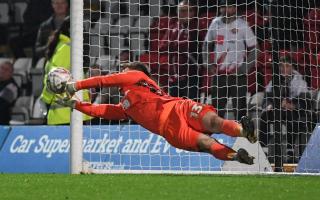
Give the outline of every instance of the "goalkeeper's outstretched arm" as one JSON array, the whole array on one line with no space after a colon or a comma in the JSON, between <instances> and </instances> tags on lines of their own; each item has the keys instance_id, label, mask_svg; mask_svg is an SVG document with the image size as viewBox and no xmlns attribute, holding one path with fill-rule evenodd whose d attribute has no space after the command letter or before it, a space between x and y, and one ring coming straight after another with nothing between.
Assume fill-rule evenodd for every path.
<instances>
[{"instance_id":1,"label":"goalkeeper's outstretched arm","mask_svg":"<svg viewBox=\"0 0 320 200\"><path fill-rule=\"evenodd\" d=\"M93 77L75 82L68 82L66 88L66 92L72 96L75 92L79 90L92 88L103 87L120 87L120 88L127 85L132 85L136 83L140 80L148 77L143 72L134 70L130 71L103 76L99 76Z\"/></svg>"},{"instance_id":2,"label":"goalkeeper's outstretched arm","mask_svg":"<svg viewBox=\"0 0 320 200\"><path fill-rule=\"evenodd\" d=\"M61 105L75 109L81 112L90 116L102 118L109 120L121 120L126 119L128 118L123 109L121 105L122 104L113 105L115 104L93 104L86 102L82 102L74 99L64 98L57 96L57 98L55 102Z\"/></svg>"},{"instance_id":3,"label":"goalkeeper's outstretched arm","mask_svg":"<svg viewBox=\"0 0 320 200\"><path fill-rule=\"evenodd\" d=\"M91 116L96 117L103 118L109 120L122 120L127 119L127 117L121 105L119 104L115 105L111 104L93 104L85 102L82 102L76 101L74 107L76 109L81 112Z\"/></svg>"}]
</instances>

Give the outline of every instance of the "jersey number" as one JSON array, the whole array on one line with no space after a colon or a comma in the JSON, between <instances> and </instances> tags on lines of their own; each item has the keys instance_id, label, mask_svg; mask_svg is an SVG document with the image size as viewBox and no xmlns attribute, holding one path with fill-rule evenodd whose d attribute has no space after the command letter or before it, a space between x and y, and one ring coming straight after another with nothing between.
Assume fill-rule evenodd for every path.
<instances>
[{"instance_id":1,"label":"jersey number","mask_svg":"<svg viewBox=\"0 0 320 200\"><path fill-rule=\"evenodd\" d=\"M194 112L198 114L202 111L203 107L204 106L200 105L194 104L192 108L192 112Z\"/></svg>"}]
</instances>

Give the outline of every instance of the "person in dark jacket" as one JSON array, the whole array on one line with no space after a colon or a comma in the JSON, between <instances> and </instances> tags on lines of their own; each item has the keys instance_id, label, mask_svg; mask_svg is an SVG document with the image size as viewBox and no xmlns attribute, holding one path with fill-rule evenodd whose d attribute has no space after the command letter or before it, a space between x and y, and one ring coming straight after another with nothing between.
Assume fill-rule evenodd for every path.
<instances>
[{"instance_id":1,"label":"person in dark jacket","mask_svg":"<svg viewBox=\"0 0 320 200\"><path fill-rule=\"evenodd\" d=\"M195 100L198 98L199 86L198 87L199 67L199 63L201 48L199 40L198 42L199 35L197 15L197 1L191 0L181 0L178 6L178 20L172 24L167 32L160 41L159 48L160 52L168 52L169 58L169 68L167 74L169 74L169 78L168 82L170 95L174 96L185 97Z\"/></svg>"},{"instance_id":2,"label":"person in dark jacket","mask_svg":"<svg viewBox=\"0 0 320 200\"><path fill-rule=\"evenodd\" d=\"M56 30L60 27L65 17L69 15L69 0L52 0L52 7L54 12L52 16L41 24L38 31L37 38L35 44L35 57L38 58L44 57L47 47L48 40L50 35Z\"/></svg>"},{"instance_id":3,"label":"person in dark jacket","mask_svg":"<svg viewBox=\"0 0 320 200\"><path fill-rule=\"evenodd\" d=\"M13 64L10 62L4 62L0 64L0 116L0 125L8 125L11 118L11 108L13 107L14 103L18 96L18 87L16 83L13 78Z\"/></svg>"},{"instance_id":4,"label":"person in dark jacket","mask_svg":"<svg viewBox=\"0 0 320 200\"><path fill-rule=\"evenodd\" d=\"M307 143L307 137L310 123L306 123L306 118L311 115L311 98L308 92L307 84L303 77L299 72L295 70L294 63L288 55L280 58L279 68L280 66L280 82L281 80L280 89L281 93L280 97L273 96L273 85L271 80L267 86L266 85L264 104L264 108L260 118L259 139L262 147L266 149L266 152L272 146L272 142L273 137L270 128L270 124L274 122L276 114L281 116L281 123L286 126L287 134L286 136L287 140L287 152L288 154L287 161L292 162L297 162L297 159L302 155L304 148ZM296 139L299 139L298 146L299 144L299 155L294 156L294 145ZM274 98L280 98L281 106L274 105ZM270 156L269 160L273 162Z\"/></svg>"},{"instance_id":5,"label":"person in dark jacket","mask_svg":"<svg viewBox=\"0 0 320 200\"><path fill-rule=\"evenodd\" d=\"M23 15L23 17L24 21L22 26L22 30L18 36L16 36L9 38L9 45L13 54L13 57L16 59L22 57L26 57L26 53L24 50L24 48L34 47L38 29L40 24L49 17L52 13L52 7L50 6L51 0L29 0L28 3L27 7Z\"/></svg>"}]
</instances>

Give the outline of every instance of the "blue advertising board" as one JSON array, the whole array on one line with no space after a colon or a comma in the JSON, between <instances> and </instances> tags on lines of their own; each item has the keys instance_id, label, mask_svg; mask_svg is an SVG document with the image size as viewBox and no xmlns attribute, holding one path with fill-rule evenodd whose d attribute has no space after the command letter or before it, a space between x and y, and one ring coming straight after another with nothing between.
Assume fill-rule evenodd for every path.
<instances>
[{"instance_id":1,"label":"blue advertising board","mask_svg":"<svg viewBox=\"0 0 320 200\"><path fill-rule=\"evenodd\" d=\"M64 173L68 172L69 149L68 132L70 127L40 126L19 126L15 127L12 127L6 139L0 152L0 172L9 173ZM59 149L55 148L59 145Z\"/></svg>"},{"instance_id":2,"label":"blue advertising board","mask_svg":"<svg viewBox=\"0 0 320 200\"><path fill-rule=\"evenodd\" d=\"M92 169L115 170L180 170L203 171L220 171L223 162L216 159L210 155L205 153L188 152L183 150L177 149L168 144L162 137L151 133L145 129L138 125L127 125L123 126L117 125L107 125L103 126L84 126L83 153L84 158ZM0 172L5 173L69 173L69 153L70 147L69 138L70 126L18 126L10 128L1 126L0 133L5 130L10 130L7 136L3 139L4 143L0 151ZM216 139L225 144L233 146L235 139L221 134L222 135L215 135Z\"/></svg>"}]
</instances>

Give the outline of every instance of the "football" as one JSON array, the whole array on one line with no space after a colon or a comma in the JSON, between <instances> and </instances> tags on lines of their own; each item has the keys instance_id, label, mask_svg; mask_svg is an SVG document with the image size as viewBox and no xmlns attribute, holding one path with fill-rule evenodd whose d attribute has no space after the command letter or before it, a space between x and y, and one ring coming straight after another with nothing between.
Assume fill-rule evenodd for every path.
<instances>
[{"instance_id":1,"label":"football","mask_svg":"<svg viewBox=\"0 0 320 200\"><path fill-rule=\"evenodd\" d=\"M56 68L51 69L49 73L48 72L47 82L47 86L49 90L57 94L61 94L65 92L65 89L66 83L72 79L71 73L67 70L64 68L60 67L56 67Z\"/></svg>"}]
</instances>

